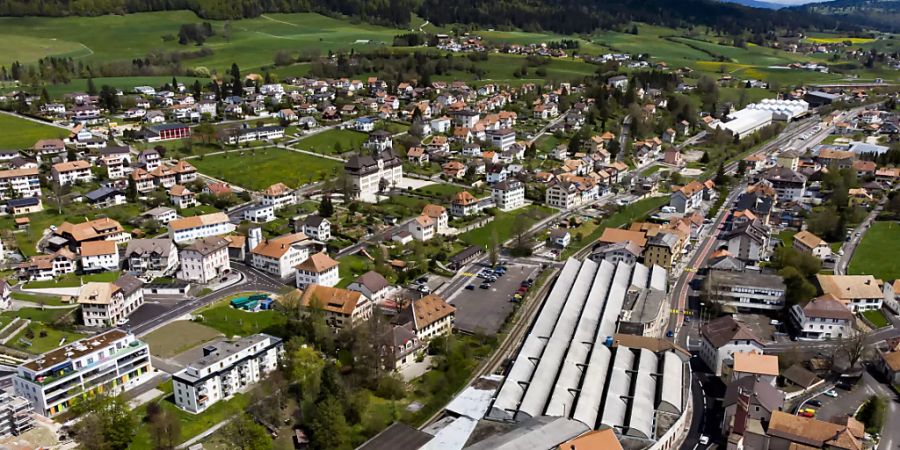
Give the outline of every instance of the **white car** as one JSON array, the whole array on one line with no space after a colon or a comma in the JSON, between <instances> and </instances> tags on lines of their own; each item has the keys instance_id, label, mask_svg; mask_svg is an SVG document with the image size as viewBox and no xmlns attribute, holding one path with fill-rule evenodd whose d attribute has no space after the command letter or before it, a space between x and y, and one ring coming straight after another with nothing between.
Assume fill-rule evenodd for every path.
<instances>
[{"instance_id":1,"label":"white car","mask_svg":"<svg viewBox=\"0 0 900 450\"><path fill-rule=\"evenodd\" d=\"M699 443L702 445L707 445L709 442L709 437L705 435L701 435L699 439Z\"/></svg>"}]
</instances>

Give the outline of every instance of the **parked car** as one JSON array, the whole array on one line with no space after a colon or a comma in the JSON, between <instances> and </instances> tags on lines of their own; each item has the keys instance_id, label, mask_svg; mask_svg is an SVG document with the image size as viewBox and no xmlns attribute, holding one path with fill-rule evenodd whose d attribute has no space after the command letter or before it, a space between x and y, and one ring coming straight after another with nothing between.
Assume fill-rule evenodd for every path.
<instances>
[{"instance_id":1,"label":"parked car","mask_svg":"<svg viewBox=\"0 0 900 450\"><path fill-rule=\"evenodd\" d=\"M838 397L838 393L833 389L827 391L823 394L829 397L835 398Z\"/></svg>"},{"instance_id":2,"label":"parked car","mask_svg":"<svg viewBox=\"0 0 900 450\"><path fill-rule=\"evenodd\" d=\"M798 416L810 418L812 418L816 415L813 413L805 410L801 410L803 411L798 412Z\"/></svg>"},{"instance_id":3,"label":"parked car","mask_svg":"<svg viewBox=\"0 0 900 450\"><path fill-rule=\"evenodd\" d=\"M701 435L699 439L699 443L702 445L707 445L709 442L709 437L705 435Z\"/></svg>"},{"instance_id":4,"label":"parked car","mask_svg":"<svg viewBox=\"0 0 900 450\"><path fill-rule=\"evenodd\" d=\"M475 285L470 284L465 287L466 290L473 290L475 289Z\"/></svg>"},{"instance_id":5,"label":"parked car","mask_svg":"<svg viewBox=\"0 0 900 450\"><path fill-rule=\"evenodd\" d=\"M821 407L822 405L821 401L817 400L811 400L807 401L807 404L814 407Z\"/></svg>"},{"instance_id":6,"label":"parked car","mask_svg":"<svg viewBox=\"0 0 900 450\"><path fill-rule=\"evenodd\" d=\"M488 289L490 288L490 284L486 283L482 283L479 287L482 289Z\"/></svg>"}]
</instances>

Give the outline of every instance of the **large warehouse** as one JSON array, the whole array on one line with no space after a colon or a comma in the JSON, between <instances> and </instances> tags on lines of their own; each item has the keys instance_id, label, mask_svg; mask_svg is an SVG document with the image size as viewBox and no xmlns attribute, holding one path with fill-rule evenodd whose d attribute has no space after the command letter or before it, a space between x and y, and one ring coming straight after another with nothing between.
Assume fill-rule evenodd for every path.
<instances>
[{"instance_id":1,"label":"large warehouse","mask_svg":"<svg viewBox=\"0 0 900 450\"><path fill-rule=\"evenodd\" d=\"M678 428L682 426L689 395L688 353L667 341L653 337L617 334L619 318L627 296L641 290L666 291L666 271L657 265L652 268L637 264L584 261L569 259L558 277L514 362L487 415L490 420L520 422L541 416L566 417L580 422L590 429L613 428L622 442L634 441L630 447L666 449L671 445Z\"/></svg>"}]
</instances>

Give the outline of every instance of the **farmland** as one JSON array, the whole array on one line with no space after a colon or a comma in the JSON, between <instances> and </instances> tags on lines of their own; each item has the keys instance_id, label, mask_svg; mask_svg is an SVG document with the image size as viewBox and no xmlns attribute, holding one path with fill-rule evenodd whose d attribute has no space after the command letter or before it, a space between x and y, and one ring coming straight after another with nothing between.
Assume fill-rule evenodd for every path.
<instances>
[{"instance_id":1,"label":"farmland","mask_svg":"<svg viewBox=\"0 0 900 450\"><path fill-rule=\"evenodd\" d=\"M311 182L332 178L340 168L340 162L283 149L268 148L257 150L251 150L206 156L191 161L199 171L207 175L253 190L262 190L275 183L282 182L293 188Z\"/></svg>"},{"instance_id":2,"label":"farmland","mask_svg":"<svg viewBox=\"0 0 900 450\"><path fill-rule=\"evenodd\" d=\"M52 138L60 138L68 135L68 131L64 129L48 125L44 125L24 119L5 114L0 114L0 149L20 149L30 147L39 139Z\"/></svg>"}]
</instances>

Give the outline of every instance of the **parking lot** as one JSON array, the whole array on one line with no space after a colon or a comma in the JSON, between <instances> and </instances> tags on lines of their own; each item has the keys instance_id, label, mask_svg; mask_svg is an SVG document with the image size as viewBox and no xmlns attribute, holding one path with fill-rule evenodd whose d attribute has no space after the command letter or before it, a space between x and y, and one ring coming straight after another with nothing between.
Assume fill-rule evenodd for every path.
<instances>
[{"instance_id":1,"label":"parking lot","mask_svg":"<svg viewBox=\"0 0 900 450\"><path fill-rule=\"evenodd\" d=\"M509 314L513 311L515 305L510 300L520 286L521 282L530 278L534 279L540 271L540 266L514 263L509 263L507 273L491 284L489 289L481 289L482 279L477 277L477 273L471 273L469 281L461 286L458 291L450 295L448 301L457 308L455 322L455 328L460 331L468 333L480 333L493 336L497 333ZM475 286L472 290L464 289L468 285ZM474 270L482 268L476 266Z\"/></svg>"}]
</instances>

